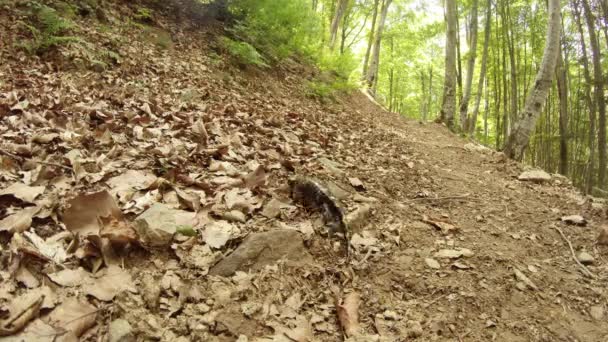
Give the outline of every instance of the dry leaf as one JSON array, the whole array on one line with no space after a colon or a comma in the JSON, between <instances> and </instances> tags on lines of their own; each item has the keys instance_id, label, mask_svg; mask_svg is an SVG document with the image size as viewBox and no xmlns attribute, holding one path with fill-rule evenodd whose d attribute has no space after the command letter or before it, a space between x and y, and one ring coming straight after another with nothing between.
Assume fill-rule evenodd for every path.
<instances>
[{"instance_id":1,"label":"dry leaf","mask_svg":"<svg viewBox=\"0 0 608 342\"><path fill-rule=\"evenodd\" d=\"M112 178L107 181L108 186L111 188L110 193L118 198L122 202L127 202L131 200L135 192L149 188L157 181L157 177L150 173L136 170L127 170L126 172L118 176Z\"/></svg>"},{"instance_id":2,"label":"dry leaf","mask_svg":"<svg viewBox=\"0 0 608 342\"><path fill-rule=\"evenodd\" d=\"M78 337L95 324L98 311L96 307L84 301L80 301L73 297L67 299L59 306L48 315L45 320L51 325L56 328Z\"/></svg>"},{"instance_id":3,"label":"dry leaf","mask_svg":"<svg viewBox=\"0 0 608 342\"><path fill-rule=\"evenodd\" d=\"M40 208L38 207L30 207L19 211L7 217L0 221L0 231L7 231L11 233L18 233L23 232L30 228L34 216L39 212Z\"/></svg>"},{"instance_id":4,"label":"dry leaf","mask_svg":"<svg viewBox=\"0 0 608 342\"><path fill-rule=\"evenodd\" d=\"M32 231L27 231L23 233L37 250L42 255L58 264L63 264L67 258L67 253L61 241L57 241L52 239L54 237L50 237L46 241Z\"/></svg>"},{"instance_id":5,"label":"dry leaf","mask_svg":"<svg viewBox=\"0 0 608 342\"><path fill-rule=\"evenodd\" d=\"M266 180L266 173L264 168L261 164L256 170L246 175L243 179L243 186L252 190L256 188L265 184Z\"/></svg>"},{"instance_id":6,"label":"dry leaf","mask_svg":"<svg viewBox=\"0 0 608 342\"><path fill-rule=\"evenodd\" d=\"M360 302L360 295L356 292L348 293L341 304L337 303L336 309L339 321L343 329L346 336L351 337L356 335L360 333L361 328L359 322L359 313L358 313Z\"/></svg>"},{"instance_id":7,"label":"dry leaf","mask_svg":"<svg viewBox=\"0 0 608 342\"><path fill-rule=\"evenodd\" d=\"M3 342L56 342L56 337L62 333L40 319L35 319L32 323L28 324L26 328L21 332L15 335L11 336L4 337L0 340Z\"/></svg>"},{"instance_id":8,"label":"dry leaf","mask_svg":"<svg viewBox=\"0 0 608 342\"><path fill-rule=\"evenodd\" d=\"M105 191L89 194L82 194L68 201L69 208L64 211L63 216L63 221L67 229L75 233L78 233L84 236L92 234L98 234L101 228L99 220L100 217L113 217L117 219L122 219L122 214L113 197L109 192Z\"/></svg>"},{"instance_id":9,"label":"dry leaf","mask_svg":"<svg viewBox=\"0 0 608 342\"><path fill-rule=\"evenodd\" d=\"M207 225L203 233L203 239L207 245L213 248L218 249L223 247L232 237L234 233L235 229L233 225L226 221L216 221Z\"/></svg>"},{"instance_id":10,"label":"dry leaf","mask_svg":"<svg viewBox=\"0 0 608 342\"><path fill-rule=\"evenodd\" d=\"M85 293L103 301L111 301L115 296L124 291L136 292L131 275L126 271L117 266L112 265L103 271L103 275L98 278L91 278L90 282L84 286L83 290Z\"/></svg>"},{"instance_id":11,"label":"dry leaf","mask_svg":"<svg viewBox=\"0 0 608 342\"><path fill-rule=\"evenodd\" d=\"M109 239L109 241L115 244L125 245L131 243L138 241L138 236L136 231L134 227L130 224L124 221L111 217L109 220L105 219L101 219L103 227L101 229L98 236Z\"/></svg>"},{"instance_id":12,"label":"dry leaf","mask_svg":"<svg viewBox=\"0 0 608 342\"><path fill-rule=\"evenodd\" d=\"M67 287L73 287L81 285L90 282L91 274L85 270L81 267L75 270L69 269L65 269L55 273L48 274L48 277L55 283L62 286Z\"/></svg>"},{"instance_id":13,"label":"dry leaf","mask_svg":"<svg viewBox=\"0 0 608 342\"><path fill-rule=\"evenodd\" d=\"M31 187L22 183L15 183L10 186L0 191L0 196L12 196L25 202L32 203L35 199L37 197L42 194L45 190L45 186L35 186Z\"/></svg>"}]
</instances>

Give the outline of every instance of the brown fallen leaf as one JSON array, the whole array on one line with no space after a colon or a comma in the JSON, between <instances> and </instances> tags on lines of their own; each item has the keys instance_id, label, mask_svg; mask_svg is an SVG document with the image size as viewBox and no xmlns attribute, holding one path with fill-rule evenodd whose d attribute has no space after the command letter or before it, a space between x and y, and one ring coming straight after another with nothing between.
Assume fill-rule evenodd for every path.
<instances>
[{"instance_id":1,"label":"brown fallen leaf","mask_svg":"<svg viewBox=\"0 0 608 342\"><path fill-rule=\"evenodd\" d=\"M117 266L112 265L102 271L103 275L97 278L91 278L91 281L83 287L83 291L87 294L92 296L102 301L111 301L115 296L124 291L136 292L133 280L130 274L125 270Z\"/></svg>"},{"instance_id":2,"label":"brown fallen leaf","mask_svg":"<svg viewBox=\"0 0 608 342\"><path fill-rule=\"evenodd\" d=\"M119 220L113 217L109 218L102 218L100 219L102 226L101 230L99 232L100 237L109 239L112 243L120 245L124 245L138 241L138 236L134 226L122 220Z\"/></svg>"},{"instance_id":3,"label":"brown fallen leaf","mask_svg":"<svg viewBox=\"0 0 608 342\"><path fill-rule=\"evenodd\" d=\"M459 231L458 230L458 228L452 224L444 221L434 220L430 219L426 216L423 216L423 217L422 221L428 224L433 226L441 231L445 235Z\"/></svg>"},{"instance_id":4,"label":"brown fallen leaf","mask_svg":"<svg viewBox=\"0 0 608 342\"><path fill-rule=\"evenodd\" d=\"M265 184L266 180L266 173L264 168L262 165L258 166L256 170L250 173L243 177L243 186L252 190L256 188Z\"/></svg>"},{"instance_id":5,"label":"brown fallen leaf","mask_svg":"<svg viewBox=\"0 0 608 342\"><path fill-rule=\"evenodd\" d=\"M30 207L19 211L5 218L0 221L0 231L6 231L10 233L18 233L23 232L30 228L34 216L40 211L40 207Z\"/></svg>"},{"instance_id":6,"label":"brown fallen leaf","mask_svg":"<svg viewBox=\"0 0 608 342\"><path fill-rule=\"evenodd\" d=\"M599 236L598 236L597 240L597 244L600 245L604 246L608 246L608 226L603 226L600 230Z\"/></svg>"},{"instance_id":7,"label":"brown fallen leaf","mask_svg":"<svg viewBox=\"0 0 608 342\"><path fill-rule=\"evenodd\" d=\"M10 310L9 308L10 316L5 320L0 322L0 336L7 336L12 335L22 330L28 322L38 317L41 308L46 297L42 294L36 294L38 295L28 298L30 300L24 300L23 296L13 301Z\"/></svg>"},{"instance_id":8,"label":"brown fallen leaf","mask_svg":"<svg viewBox=\"0 0 608 342\"><path fill-rule=\"evenodd\" d=\"M5 337L1 338L2 342L55 342L60 340L56 340L57 336L62 334L57 330L40 319L36 319L31 323L26 326L24 330L19 333L15 335Z\"/></svg>"},{"instance_id":9,"label":"brown fallen leaf","mask_svg":"<svg viewBox=\"0 0 608 342\"><path fill-rule=\"evenodd\" d=\"M34 200L45 191L45 186L29 186L22 183L15 183L10 186L0 191L0 196L11 196L21 200L28 203L33 203Z\"/></svg>"},{"instance_id":10,"label":"brown fallen leaf","mask_svg":"<svg viewBox=\"0 0 608 342\"><path fill-rule=\"evenodd\" d=\"M117 219L122 219L122 213L112 195L107 191L101 191L96 193L79 195L69 201L68 200L69 208L64 211L63 216L63 221L67 229L75 233L78 233L84 236L92 234L98 234L101 228L98 217L113 217Z\"/></svg>"},{"instance_id":11,"label":"brown fallen leaf","mask_svg":"<svg viewBox=\"0 0 608 342\"><path fill-rule=\"evenodd\" d=\"M336 309L339 321L343 329L346 336L351 337L359 334L361 329L359 322L359 313L358 313L360 302L360 295L356 292L352 292L347 294L341 303L337 302L336 305Z\"/></svg>"},{"instance_id":12,"label":"brown fallen leaf","mask_svg":"<svg viewBox=\"0 0 608 342\"><path fill-rule=\"evenodd\" d=\"M85 301L80 301L73 297L67 299L59 306L48 315L45 319L47 323L54 327L63 331L72 336L79 337L87 330L95 324L98 311L96 307ZM65 339L66 335L61 336Z\"/></svg>"},{"instance_id":13,"label":"brown fallen leaf","mask_svg":"<svg viewBox=\"0 0 608 342\"><path fill-rule=\"evenodd\" d=\"M68 287L73 287L81 285L90 282L91 274L81 267L77 269L65 269L54 273L48 274L49 279L55 283L61 286Z\"/></svg>"}]
</instances>

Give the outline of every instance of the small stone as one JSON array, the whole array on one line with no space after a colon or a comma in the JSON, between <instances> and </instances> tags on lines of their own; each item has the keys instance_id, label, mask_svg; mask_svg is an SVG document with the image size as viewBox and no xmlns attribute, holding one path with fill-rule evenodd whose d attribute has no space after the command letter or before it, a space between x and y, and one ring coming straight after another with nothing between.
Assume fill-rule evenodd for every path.
<instances>
[{"instance_id":1,"label":"small stone","mask_svg":"<svg viewBox=\"0 0 608 342\"><path fill-rule=\"evenodd\" d=\"M109 342L128 342L135 341L135 338L133 334L132 328L128 321L121 319L116 319L110 323L109 330Z\"/></svg>"},{"instance_id":2,"label":"small stone","mask_svg":"<svg viewBox=\"0 0 608 342\"><path fill-rule=\"evenodd\" d=\"M457 259L461 257L470 257L474 255L474 254L471 250L464 248L461 248L457 249L453 249L455 250L447 249L443 249L435 253L434 256L435 258L444 259Z\"/></svg>"},{"instance_id":3,"label":"small stone","mask_svg":"<svg viewBox=\"0 0 608 342\"><path fill-rule=\"evenodd\" d=\"M486 319L485 327L487 328L496 327L496 323L493 321L489 319L487 321Z\"/></svg>"},{"instance_id":4,"label":"small stone","mask_svg":"<svg viewBox=\"0 0 608 342\"><path fill-rule=\"evenodd\" d=\"M399 315L394 311L390 310L386 310L383 314L384 318L388 320L398 321Z\"/></svg>"},{"instance_id":5,"label":"small stone","mask_svg":"<svg viewBox=\"0 0 608 342\"><path fill-rule=\"evenodd\" d=\"M407 326L408 324L407 336L413 338L417 338L421 336L422 336L423 332L422 325L417 321L408 321Z\"/></svg>"},{"instance_id":6,"label":"small stone","mask_svg":"<svg viewBox=\"0 0 608 342\"><path fill-rule=\"evenodd\" d=\"M227 221L232 222L246 223L246 217L244 213L238 210L233 210L223 214L223 218Z\"/></svg>"},{"instance_id":7,"label":"small stone","mask_svg":"<svg viewBox=\"0 0 608 342\"><path fill-rule=\"evenodd\" d=\"M434 259L430 258L425 258L425 262L428 267L434 269L440 269L441 267L440 263Z\"/></svg>"},{"instance_id":8,"label":"small stone","mask_svg":"<svg viewBox=\"0 0 608 342\"><path fill-rule=\"evenodd\" d=\"M535 182L539 183L549 181L551 180L551 175L548 173L542 170L529 170L531 171L526 171L521 174L518 178L520 181L528 181Z\"/></svg>"},{"instance_id":9,"label":"small stone","mask_svg":"<svg viewBox=\"0 0 608 342\"><path fill-rule=\"evenodd\" d=\"M602 320L604 317L604 310L603 306L599 305L595 306L592 306L590 309L590 314L592 318L598 321Z\"/></svg>"},{"instance_id":10,"label":"small stone","mask_svg":"<svg viewBox=\"0 0 608 342\"><path fill-rule=\"evenodd\" d=\"M561 217L561 221L567 224L572 225L580 226L584 226L588 223L587 222L584 217L583 217L579 215L572 215L568 216Z\"/></svg>"},{"instance_id":11,"label":"small stone","mask_svg":"<svg viewBox=\"0 0 608 342\"><path fill-rule=\"evenodd\" d=\"M600 245L604 246L608 246L608 226L603 226L600 231L600 233L597 240L597 244Z\"/></svg>"},{"instance_id":12,"label":"small stone","mask_svg":"<svg viewBox=\"0 0 608 342\"><path fill-rule=\"evenodd\" d=\"M577 257L578 260L584 265L588 265L593 264L595 260L593 256L586 252L581 252Z\"/></svg>"}]
</instances>

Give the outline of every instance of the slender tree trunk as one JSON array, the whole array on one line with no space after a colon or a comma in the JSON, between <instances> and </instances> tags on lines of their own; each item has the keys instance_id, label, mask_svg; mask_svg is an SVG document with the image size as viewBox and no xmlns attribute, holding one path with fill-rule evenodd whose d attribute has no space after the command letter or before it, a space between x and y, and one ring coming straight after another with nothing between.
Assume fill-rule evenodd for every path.
<instances>
[{"instance_id":1,"label":"slender tree trunk","mask_svg":"<svg viewBox=\"0 0 608 342\"><path fill-rule=\"evenodd\" d=\"M584 32L581 21L581 12L579 6L578 1L573 1L571 4L574 10L575 18L580 37L583 68L583 73L585 80L585 98L587 103L589 115L589 138L588 142L589 148L589 159L588 161L585 187L586 193L590 193L595 183L595 157L596 116L596 105L591 96L591 89L592 81L590 73L589 62Z\"/></svg>"},{"instance_id":2,"label":"slender tree trunk","mask_svg":"<svg viewBox=\"0 0 608 342\"><path fill-rule=\"evenodd\" d=\"M450 130L454 131L454 119L456 108L456 88L457 84L456 67L456 33L457 29L456 6L456 0L446 0L446 15L447 27L445 67L445 76L443 94L442 107L440 115L440 120L445 123Z\"/></svg>"},{"instance_id":3,"label":"slender tree trunk","mask_svg":"<svg viewBox=\"0 0 608 342\"><path fill-rule=\"evenodd\" d=\"M528 145L530 140L530 136L540 115L550 89L553 78L559 52L561 28L561 15L560 0L548 0L549 7L548 12L549 16L545 48L542 62L533 86L528 95L525 102L522 118L517 122L513 130L509 136L505 145L505 154L510 157L517 160L521 160Z\"/></svg>"},{"instance_id":4,"label":"slender tree trunk","mask_svg":"<svg viewBox=\"0 0 608 342\"><path fill-rule=\"evenodd\" d=\"M432 64L429 71L429 89L428 93L429 95L427 99L427 114L429 113L432 108L433 98L433 71ZM425 117L425 122L427 118L428 117Z\"/></svg>"},{"instance_id":5,"label":"slender tree trunk","mask_svg":"<svg viewBox=\"0 0 608 342\"><path fill-rule=\"evenodd\" d=\"M568 128L568 91L566 75L566 66L564 63L563 53L562 48L560 48L558 60L558 64L556 70L556 75L558 91L559 105L559 134L560 150L559 173L566 176L568 175L568 136L567 132Z\"/></svg>"},{"instance_id":6,"label":"slender tree trunk","mask_svg":"<svg viewBox=\"0 0 608 342\"><path fill-rule=\"evenodd\" d=\"M487 1L486 15L486 19L484 37L484 44L481 67L480 76L477 92L477 95L473 113L468 126L469 130L469 135L473 135L477 124L477 119L479 111L482 95L487 69L489 42L491 37L492 7L492 0ZM487 131L487 112L484 118L484 126L486 131Z\"/></svg>"},{"instance_id":7,"label":"slender tree trunk","mask_svg":"<svg viewBox=\"0 0 608 342\"><path fill-rule=\"evenodd\" d=\"M511 124L515 123L518 119L518 92L517 71L517 67L514 44L514 34L512 28L510 9L510 5L506 5L506 19L509 29L506 31L507 35L507 41L509 53L511 85L511 103L510 114Z\"/></svg>"},{"instance_id":8,"label":"slender tree trunk","mask_svg":"<svg viewBox=\"0 0 608 342\"><path fill-rule=\"evenodd\" d=\"M338 31L343 18L346 12L348 5L349 0L336 0L338 1L335 12L330 29L330 37L329 46L332 51L335 47L338 36Z\"/></svg>"},{"instance_id":9,"label":"slender tree trunk","mask_svg":"<svg viewBox=\"0 0 608 342\"><path fill-rule=\"evenodd\" d=\"M375 0L374 5L371 27L369 34L369 38L363 65L363 70L362 74L364 79L366 78L367 74L369 61L371 53L375 35L375 30L376 26L379 7L380 0Z\"/></svg>"},{"instance_id":10,"label":"slender tree trunk","mask_svg":"<svg viewBox=\"0 0 608 342\"><path fill-rule=\"evenodd\" d=\"M606 109L604 96L603 77L601 59L601 53L598 39L596 32L595 19L590 7L588 0L582 0L583 7L589 35L592 54L592 58L594 73L594 95L597 108L599 113L598 128L598 153L599 157L598 186L603 189L605 188L606 174L606 155L607 151L606 142Z\"/></svg>"},{"instance_id":11,"label":"slender tree trunk","mask_svg":"<svg viewBox=\"0 0 608 342\"><path fill-rule=\"evenodd\" d=\"M392 1L393 0L384 0L384 5L383 3L380 19L374 41L370 63L366 79L367 85L371 90L374 95L376 91L377 80L379 68L379 64L381 44L384 27L388 12L389 7Z\"/></svg>"},{"instance_id":12,"label":"slender tree trunk","mask_svg":"<svg viewBox=\"0 0 608 342\"><path fill-rule=\"evenodd\" d=\"M473 0L470 23L470 27L469 56L468 60L466 80L464 84L463 97L460 107L460 118L463 132L465 133L469 132L468 125L472 124L472 123L468 115L468 110L471 93L472 84L474 72L477 53L478 18L478 0Z\"/></svg>"}]
</instances>

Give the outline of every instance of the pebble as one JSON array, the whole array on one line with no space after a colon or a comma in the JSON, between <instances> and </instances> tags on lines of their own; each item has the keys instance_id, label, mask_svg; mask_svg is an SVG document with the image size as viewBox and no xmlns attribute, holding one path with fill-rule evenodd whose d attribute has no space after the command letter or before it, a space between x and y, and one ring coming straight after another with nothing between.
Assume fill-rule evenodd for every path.
<instances>
[{"instance_id":1,"label":"pebble","mask_svg":"<svg viewBox=\"0 0 608 342\"><path fill-rule=\"evenodd\" d=\"M577 257L578 260L584 265L588 265L593 264L595 260L593 256L586 252L581 252Z\"/></svg>"},{"instance_id":2,"label":"pebble","mask_svg":"<svg viewBox=\"0 0 608 342\"><path fill-rule=\"evenodd\" d=\"M423 332L423 329L419 321L408 321L407 326L408 324L408 329L407 333L408 337L415 338L422 336Z\"/></svg>"},{"instance_id":3,"label":"pebble","mask_svg":"<svg viewBox=\"0 0 608 342\"><path fill-rule=\"evenodd\" d=\"M542 182L549 181L552 179L550 174L542 170L531 170L529 171L524 172L517 178L521 181Z\"/></svg>"},{"instance_id":4,"label":"pebble","mask_svg":"<svg viewBox=\"0 0 608 342\"><path fill-rule=\"evenodd\" d=\"M434 269L440 269L441 267L440 263L436 260L431 258L425 258L425 262L428 267Z\"/></svg>"},{"instance_id":5,"label":"pebble","mask_svg":"<svg viewBox=\"0 0 608 342\"><path fill-rule=\"evenodd\" d=\"M599 305L595 306L592 306L590 309L590 314L592 318L599 321L603 319L604 317L604 310L603 306Z\"/></svg>"},{"instance_id":6,"label":"pebble","mask_svg":"<svg viewBox=\"0 0 608 342\"><path fill-rule=\"evenodd\" d=\"M223 218L228 221L231 222L237 222L244 223L246 222L246 218L245 214L238 210L232 210L232 211L224 213Z\"/></svg>"},{"instance_id":7,"label":"pebble","mask_svg":"<svg viewBox=\"0 0 608 342\"><path fill-rule=\"evenodd\" d=\"M384 318L388 320L392 320L394 321L398 320L399 316L395 311L390 310L386 310L383 314Z\"/></svg>"}]
</instances>

